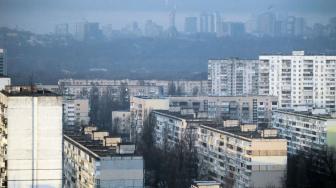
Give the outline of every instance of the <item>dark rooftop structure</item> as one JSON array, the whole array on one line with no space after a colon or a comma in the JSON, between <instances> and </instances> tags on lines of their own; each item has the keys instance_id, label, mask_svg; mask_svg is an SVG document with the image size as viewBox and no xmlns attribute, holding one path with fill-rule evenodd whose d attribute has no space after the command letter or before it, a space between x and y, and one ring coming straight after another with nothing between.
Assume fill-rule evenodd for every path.
<instances>
[{"instance_id":1,"label":"dark rooftop structure","mask_svg":"<svg viewBox=\"0 0 336 188\"><path fill-rule=\"evenodd\" d=\"M35 86L6 86L6 89L1 91L4 95L9 96L24 96L22 97L29 96L37 96L35 97L42 96L61 96L57 94L45 89L39 89Z\"/></svg>"},{"instance_id":2,"label":"dark rooftop structure","mask_svg":"<svg viewBox=\"0 0 336 188\"><path fill-rule=\"evenodd\" d=\"M105 157L120 156L131 155L129 154L120 154L116 152L117 151L102 145L101 141L96 140L92 140L89 136L82 133L78 130L72 129L66 129L68 130L64 130L64 139L72 144L77 146L77 147L82 149L86 151L93 157L97 159L101 157ZM132 157L135 154L131 154Z\"/></svg>"}]
</instances>

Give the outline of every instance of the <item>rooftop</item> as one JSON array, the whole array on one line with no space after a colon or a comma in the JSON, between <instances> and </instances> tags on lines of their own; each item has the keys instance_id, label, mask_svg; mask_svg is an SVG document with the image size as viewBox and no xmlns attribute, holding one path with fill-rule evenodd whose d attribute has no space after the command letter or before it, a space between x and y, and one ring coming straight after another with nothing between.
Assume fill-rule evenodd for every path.
<instances>
[{"instance_id":1,"label":"rooftop","mask_svg":"<svg viewBox=\"0 0 336 188\"><path fill-rule=\"evenodd\" d=\"M155 99L167 99L169 98L163 97L158 97L160 96L155 97L145 96L134 96L135 98L146 99L150 99L148 100Z\"/></svg>"},{"instance_id":2,"label":"rooftop","mask_svg":"<svg viewBox=\"0 0 336 188\"><path fill-rule=\"evenodd\" d=\"M44 89L39 89L35 86L6 86L6 89L2 91L1 91L4 95L9 96L46 96L59 96L59 95L48 90Z\"/></svg>"},{"instance_id":3,"label":"rooftop","mask_svg":"<svg viewBox=\"0 0 336 188\"><path fill-rule=\"evenodd\" d=\"M284 113L294 115L296 115L308 118L323 119L323 120L332 119L336 119L336 117L333 115L329 113L323 114L313 113L313 111L296 111L288 109L289 110L274 110L275 114L276 112L280 113Z\"/></svg>"},{"instance_id":4,"label":"rooftop","mask_svg":"<svg viewBox=\"0 0 336 188\"><path fill-rule=\"evenodd\" d=\"M132 154L120 154L116 152L116 151L102 145L101 141L96 140L92 140L88 135L83 134L79 131L73 129L71 130L64 130L64 139L80 148L87 151L90 155L96 158L102 157L119 156L126 156L124 155L135 156Z\"/></svg>"},{"instance_id":5,"label":"rooftop","mask_svg":"<svg viewBox=\"0 0 336 188\"><path fill-rule=\"evenodd\" d=\"M278 136L272 136L266 137L262 135L262 131L264 130L247 131L243 131L241 130L241 126L225 127L221 124L213 122L214 123L209 123L207 124L205 123L200 126L222 133L227 133L242 137L248 139L259 139L263 138L268 139L280 139L280 137ZM275 130L277 129L272 129L268 128L267 130Z\"/></svg>"}]
</instances>

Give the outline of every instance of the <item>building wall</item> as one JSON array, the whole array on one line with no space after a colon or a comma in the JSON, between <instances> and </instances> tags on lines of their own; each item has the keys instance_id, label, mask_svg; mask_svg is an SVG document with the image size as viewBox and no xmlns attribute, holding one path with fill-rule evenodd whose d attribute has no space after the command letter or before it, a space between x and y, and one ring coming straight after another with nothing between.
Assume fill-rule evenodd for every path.
<instances>
[{"instance_id":1,"label":"building wall","mask_svg":"<svg viewBox=\"0 0 336 188\"><path fill-rule=\"evenodd\" d=\"M155 129L154 127L155 133L155 139L156 145L160 147L164 145L165 144L169 144L167 145L172 146L182 139L183 139L185 132L186 134L186 130L188 127L189 129L188 124L186 119L176 117L171 115L158 112L154 111L152 114L154 122L155 122Z\"/></svg>"},{"instance_id":2,"label":"building wall","mask_svg":"<svg viewBox=\"0 0 336 188\"><path fill-rule=\"evenodd\" d=\"M270 186L281 187L281 180L285 172L287 161L287 153L286 140L282 139L254 139L246 138L233 134L224 132L205 126L199 126L197 132L199 136L198 137L197 145L203 168L209 170L208 174L215 180L228 186L233 184L236 187L263 187ZM267 174L267 178L262 178L262 174Z\"/></svg>"},{"instance_id":3,"label":"building wall","mask_svg":"<svg viewBox=\"0 0 336 188\"><path fill-rule=\"evenodd\" d=\"M208 74L209 90L209 94L216 96L231 96L252 95L252 94L256 95L258 91L256 90L258 81L258 60L250 60L230 59L225 60L209 60L208 65Z\"/></svg>"},{"instance_id":4,"label":"building wall","mask_svg":"<svg viewBox=\"0 0 336 188\"><path fill-rule=\"evenodd\" d=\"M319 151L323 149L327 145L335 145L334 131L336 127L336 118L308 115L301 114L299 113L282 111L278 110L273 112L272 122L272 126L278 130L280 136L288 140L288 153L293 154L297 154L298 152L302 152Z\"/></svg>"},{"instance_id":5,"label":"building wall","mask_svg":"<svg viewBox=\"0 0 336 188\"><path fill-rule=\"evenodd\" d=\"M94 188L97 187L124 187L139 188L144 186L144 172L143 159L141 156L123 155L118 155L106 157L99 155L82 145L77 143L69 137L65 136L64 143L64 158L65 187L73 188L82 187Z\"/></svg>"},{"instance_id":6,"label":"building wall","mask_svg":"<svg viewBox=\"0 0 336 188\"><path fill-rule=\"evenodd\" d=\"M99 173L99 167L100 165L98 156L86 149L81 148L71 142L70 139L64 138L64 176L65 178L64 183L64 187L73 188L82 187L95 188L97 183L96 179L96 173Z\"/></svg>"},{"instance_id":7,"label":"building wall","mask_svg":"<svg viewBox=\"0 0 336 188\"><path fill-rule=\"evenodd\" d=\"M0 77L0 91L5 89L5 86L7 86L11 85L11 79L8 77Z\"/></svg>"},{"instance_id":8,"label":"building wall","mask_svg":"<svg viewBox=\"0 0 336 188\"><path fill-rule=\"evenodd\" d=\"M335 89L336 85L335 81L336 77L336 56L312 55L304 55L304 51L298 51L293 53L293 55L267 55L259 56L260 63L259 84L259 94L264 95L269 95L278 96L279 103L279 107L284 108L291 108L304 105L313 108L326 108L328 111L335 112Z\"/></svg>"},{"instance_id":9,"label":"building wall","mask_svg":"<svg viewBox=\"0 0 336 188\"><path fill-rule=\"evenodd\" d=\"M0 123L0 166L0 186L5 187L7 186L7 180L6 182L7 176L7 167L6 162L7 142L8 130L7 132L8 122L6 115L7 117L8 98L4 95L0 94L0 109L1 107L0 114L1 118Z\"/></svg>"},{"instance_id":10,"label":"building wall","mask_svg":"<svg viewBox=\"0 0 336 188\"><path fill-rule=\"evenodd\" d=\"M141 129L143 126L144 121L147 119L150 114L151 110L168 110L169 108L169 99L165 98L149 98L135 97L131 97L130 103L131 121L132 124Z\"/></svg>"},{"instance_id":11,"label":"building wall","mask_svg":"<svg viewBox=\"0 0 336 188\"><path fill-rule=\"evenodd\" d=\"M7 162L8 166L7 170L8 183L8 187L29 187L33 185L35 186L48 187L62 187L62 99L59 97L31 97L20 96L16 97L8 97L7 106L8 135L7 138Z\"/></svg>"},{"instance_id":12,"label":"building wall","mask_svg":"<svg viewBox=\"0 0 336 188\"><path fill-rule=\"evenodd\" d=\"M0 76L6 76L7 74L7 67L6 54L6 50L4 49L0 49Z\"/></svg>"},{"instance_id":13,"label":"building wall","mask_svg":"<svg viewBox=\"0 0 336 188\"><path fill-rule=\"evenodd\" d=\"M169 97L170 103L170 108L175 110L190 109L194 110L196 112L204 112L208 113L208 118L214 118L212 119L220 118L225 119L238 119L245 123L256 123L260 126L266 127L270 125L271 117L272 116L271 111L277 108L278 104L277 101L277 97L269 96L245 96L247 97L239 96L202 96L198 97Z\"/></svg>"},{"instance_id":14,"label":"building wall","mask_svg":"<svg viewBox=\"0 0 336 188\"><path fill-rule=\"evenodd\" d=\"M117 157L107 157L101 158L100 163L100 173L99 178L101 187L127 187L140 188L144 187L144 173L143 158L134 156L119 156L121 157L115 156Z\"/></svg>"},{"instance_id":15,"label":"building wall","mask_svg":"<svg viewBox=\"0 0 336 188\"><path fill-rule=\"evenodd\" d=\"M88 99L76 99L74 96L70 95L64 95L63 98L63 123L70 126L77 125L88 125L89 121L90 121L89 114L90 108Z\"/></svg>"},{"instance_id":16,"label":"building wall","mask_svg":"<svg viewBox=\"0 0 336 188\"><path fill-rule=\"evenodd\" d=\"M89 114L90 110L89 101L88 99L76 99L74 100L75 108L76 123L80 125L88 125L89 121L90 121Z\"/></svg>"},{"instance_id":17,"label":"building wall","mask_svg":"<svg viewBox=\"0 0 336 188\"><path fill-rule=\"evenodd\" d=\"M129 134L131 130L131 112L129 111L112 111L112 129L117 128L115 129L119 132L117 133L128 134Z\"/></svg>"},{"instance_id":18,"label":"building wall","mask_svg":"<svg viewBox=\"0 0 336 188\"><path fill-rule=\"evenodd\" d=\"M74 95L77 97L81 97L88 98L91 90L93 87L97 87L101 95L108 90L112 93L113 96L120 96L120 89L127 88L128 96L167 96L169 93L169 88L171 84L174 84L175 88L179 88L182 95L207 95L208 86L206 80L197 81L183 80L170 81L160 80L127 80L129 79L121 80L84 80L62 79L64 80L59 80L58 84L62 93L69 95Z\"/></svg>"}]
</instances>

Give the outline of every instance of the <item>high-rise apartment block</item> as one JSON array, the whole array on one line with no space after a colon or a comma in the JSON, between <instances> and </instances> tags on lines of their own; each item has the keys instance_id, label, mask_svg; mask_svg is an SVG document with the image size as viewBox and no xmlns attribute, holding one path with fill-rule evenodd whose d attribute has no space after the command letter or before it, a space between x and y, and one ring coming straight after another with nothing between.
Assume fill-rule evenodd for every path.
<instances>
[{"instance_id":1,"label":"high-rise apartment block","mask_svg":"<svg viewBox=\"0 0 336 188\"><path fill-rule=\"evenodd\" d=\"M189 34L196 33L198 31L197 22L197 17L188 17L186 18L185 19L185 27L184 29L186 33L191 33Z\"/></svg>"},{"instance_id":2,"label":"high-rise apartment block","mask_svg":"<svg viewBox=\"0 0 336 188\"><path fill-rule=\"evenodd\" d=\"M209 60L208 65L208 76L209 90L209 94L215 96L227 96L246 95L257 94L258 90L257 91L258 83L258 60L251 60L229 59L223 60Z\"/></svg>"},{"instance_id":3,"label":"high-rise apartment block","mask_svg":"<svg viewBox=\"0 0 336 188\"><path fill-rule=\"evenodd\" d=\"M6 55L6 51L5 49L1 49L0 47L0 76L6 76L7 74L7 66Z\"/></svg>"},{"instance_id":4,"label":"high-rise apartment block","mask_svg":"<svg viewBox=\"0 0 336 188\"><path fill-rule=\"evenodd\" d=\"M293 51L292 55L265 55L259 56L259 95L267 95L278 96L279 106L281 108L293 108L301 106L307 106L311 108L324 108L331 112L335 112L335 91L336 81L335 83L336 75L336 56L316 55L305 55L303 51Z\"/></svg>"},{"instance_id":5,"label":"high-rise apartment block","mask_svg":"<svg viewBox=\"0 0 336 188\"><path fill-rule=\"evenodd\" d=\"M1 130L1 174L0 179L2 186L9 187L62 187L62 171L63 167L62 160L62 97L48 91L42 90L38 90L34 87L15 87L13 86L0 92L0 104L1 108L0 112L2 120L0 124Z\"/></svg>"}]
</instances>

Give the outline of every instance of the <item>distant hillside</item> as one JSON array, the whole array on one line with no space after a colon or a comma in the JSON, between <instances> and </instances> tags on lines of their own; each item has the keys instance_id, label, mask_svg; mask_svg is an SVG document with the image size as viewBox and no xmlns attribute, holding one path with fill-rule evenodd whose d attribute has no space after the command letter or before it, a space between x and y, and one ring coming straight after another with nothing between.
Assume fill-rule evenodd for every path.
<instances>
[{"instance_id":1,"label":"distant hillside","mask_svg":"<svg viewBox=\"0 0 336 188\"><path fill-rule=\"evenodd\" d=\"M81 78L105 78L109 79L120 78L147 79L206 79L207 75L207 59L213 59L234 57L245 58L258 58L258 55L266 53L289 53L293 50L304 50L310 53L336 54L336 40L328 38L316 38L312 39L294 38L259 38L255 37L233 38L198 37L188 38L184 37L174 39L170 38L117 38L107 41L77 42L70 38L62 38L49 35L35 35L31 33L6 29L2 28L0 31L0 48L3 47L7 48L8 54L9 74L13 77L15 83L27 83L33 75L34 82L55 83L60 78L68 77Z\"/></svg>"}]
</instances>

